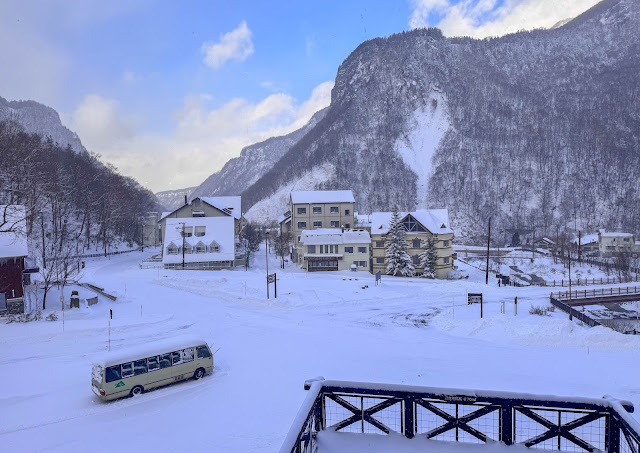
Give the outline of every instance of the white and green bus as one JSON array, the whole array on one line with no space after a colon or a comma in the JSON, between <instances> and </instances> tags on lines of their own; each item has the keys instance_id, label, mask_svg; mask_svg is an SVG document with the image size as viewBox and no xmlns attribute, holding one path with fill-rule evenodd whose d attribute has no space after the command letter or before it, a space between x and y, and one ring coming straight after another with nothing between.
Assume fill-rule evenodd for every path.
<instances>
[{"instance_id":1,"label":"white and green bus","mask_svg":"<svg viewBox=\"0 0 640 453\"><path fill-rule=\"evenodd\" d=\"M137 348L113 352L94 362L92 369L92 390L97 396L106 401L124 397L138 395L150 389L191 378L199 379L213 370L213 355L206 342L199 338L188 336L181 337L147 344Z\"/></svg>"}]
</instances>

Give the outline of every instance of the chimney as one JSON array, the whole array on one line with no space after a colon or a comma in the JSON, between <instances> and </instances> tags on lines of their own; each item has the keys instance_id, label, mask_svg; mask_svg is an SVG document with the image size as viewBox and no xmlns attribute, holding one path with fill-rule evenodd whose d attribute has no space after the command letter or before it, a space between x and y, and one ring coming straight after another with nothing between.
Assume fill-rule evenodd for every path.
<instances>
[{"instance_id":1,"label":"chimney","mask_svg":"<svg viewBox=\"0 0 640 453\"><path fill-rule=\"evenodd\" d=\"M187 195L185 193L184 198L184 204L187 205L188 203L187 199Z\"/></svg>"}]
</instances>

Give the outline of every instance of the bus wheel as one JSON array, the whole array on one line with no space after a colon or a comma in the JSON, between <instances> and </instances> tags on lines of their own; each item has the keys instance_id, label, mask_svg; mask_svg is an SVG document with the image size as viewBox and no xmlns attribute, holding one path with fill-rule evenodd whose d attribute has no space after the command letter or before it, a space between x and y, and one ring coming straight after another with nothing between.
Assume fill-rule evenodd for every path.
<instances>
[{"instance_id":1,"label":"bus wheel","mask_svg":"<svg viewBox=\"0 0 640 453\"><path fill-rule=\"evenodd\" d=\"M130 396L133 397L141 394L144 392L144 388L143 387L138 385L138 386L133 387L130 393Z\"/></svg>"},{"instance_id":2,"label":"bus wheel","mask_svg":"<svg viewBox=\"0 0 640 453\"><path fill-rule=\"evenodd\" d=\"M203 368L199 368L195 371L194 375L194 379L197 380L202 378L205 374L205 370Z\"/></svg>"}]
</instances>

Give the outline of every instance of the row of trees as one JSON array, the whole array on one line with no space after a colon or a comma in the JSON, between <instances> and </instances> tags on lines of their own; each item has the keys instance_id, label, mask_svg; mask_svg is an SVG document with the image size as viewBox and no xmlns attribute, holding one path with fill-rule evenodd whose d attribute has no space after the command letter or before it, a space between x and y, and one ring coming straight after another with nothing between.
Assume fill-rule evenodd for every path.
<instances>
[{"instance_id":1,"label":"row of trees","mask_svg":"<svg viewBox=\"0 0 640 453\"><path fill-rule=\"evenodd\" d=\"M404 225L401 221L400 213L396 207L393 213L386 242L387 274L397 276L397 275L410 277L416 275L416 270L408 253L409 245L406 239L406 231ZM424 270L421 276L425 278L436 279L436 269L437 257L434 240L429 239L426 247L420 256L420 265Z\"/></svg>"},{"instance_id":2,"label":"row of trees","mask_svg":"<svg viewBox=\"0 0 640 453\"><path fill-rule=\"evenodd\" d=\"M18 123L8 120L0 122L0 206L21 205L25 207L24 222L26 229L18 233L28 235L31 249L36 251L38 262L45 284L45 304L47 291L54 283L68 281L80 268L78 256L89 249L106 251L114 245L125 242L131 245L142 242L142 218L146 212L158 210L154 195L132 179L123 176L111 165L102 163L97 155L84 152L75 152L68 146L63 148L49 138L27 133ZM0 231L14 231L16 226L0 219ZM5 219L4 215L0 211L0 218Z\"/></svg>"}]
</instances>

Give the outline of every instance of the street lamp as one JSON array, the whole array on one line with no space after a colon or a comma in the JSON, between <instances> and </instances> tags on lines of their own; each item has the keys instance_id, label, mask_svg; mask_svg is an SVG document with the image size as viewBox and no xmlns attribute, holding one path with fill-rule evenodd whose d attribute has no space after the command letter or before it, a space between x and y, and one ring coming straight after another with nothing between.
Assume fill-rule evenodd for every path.
<instances>
[{"instance_id":1,"label":"street lamp","mask_svg":"<svg viewBox=\"0 0 640 453\"><path fill-rule=\"evenodd\" d=\"M266 265L267 285L267 299L269 299L269 280L268 263L269 243L269 233L268 229L265 233L266 247L265 251Z\"/></svg>"}]
</instances>

